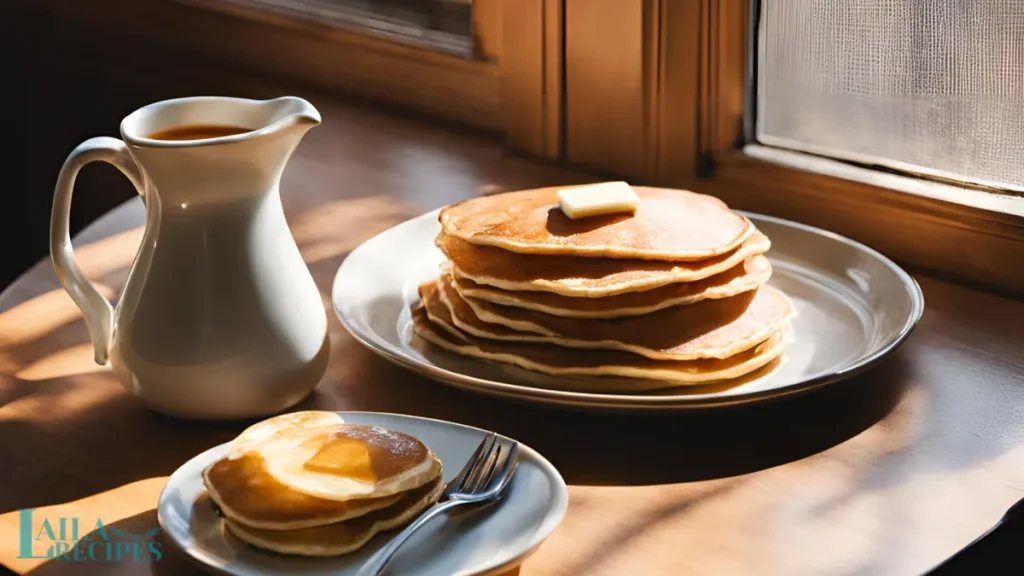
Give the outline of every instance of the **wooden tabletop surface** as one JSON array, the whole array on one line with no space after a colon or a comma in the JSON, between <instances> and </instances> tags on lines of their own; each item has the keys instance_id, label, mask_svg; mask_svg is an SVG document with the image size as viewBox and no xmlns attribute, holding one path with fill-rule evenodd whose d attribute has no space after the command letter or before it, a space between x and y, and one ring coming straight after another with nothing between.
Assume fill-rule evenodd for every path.
<instances>
[{"instance_id":1,"label":"wooden tabletop surface","mask_svg":"<svg viewBox=\"0 0 1024 576\"><path fill-rule=\"evenodd\" d=\"M1024 492L1024 303L918 274L926 299L925 317L906 345L876 368L855 379L808 394L749 407L667 416L595 415L512 404L451 389L395 367L361 347L331 315L332 357L326 377L302 408L387 411L440 418L496 430L534 446L557 466L570 486L569 512L555 535L521 568L522 575L640 574L920 574L987 530ZM0 294L0 563L20 574L181 574L193 570L168 548L159 562L90 563L20 558L22 509L42 517L97 518L130 531L154 528L156 499L166 477L194 454L232 438L245 425L197 423L156 415L129 396L106 370L94 365L85 326L46 259ZM318 100L325 124L311 131L289 164L282 185L285 208L296 239L328 306L331 278L347 252L376 233L427 210L482 193L591 180L589 176L507 155L497 143L344 104ZM116 295L140 239L144 208L136 198L105 216L79 236L77 257L88 274Z\"/></svg>"}]
</instances>

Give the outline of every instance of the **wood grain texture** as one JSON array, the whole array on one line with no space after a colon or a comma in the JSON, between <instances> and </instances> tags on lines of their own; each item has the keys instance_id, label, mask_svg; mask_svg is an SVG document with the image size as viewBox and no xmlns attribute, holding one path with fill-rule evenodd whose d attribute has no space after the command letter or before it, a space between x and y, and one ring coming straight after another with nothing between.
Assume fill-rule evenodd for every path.
<instances>
[{"instance_id":1,"label":"wood grain texture","mask_svg":"<svg viewBox=\"0 0 1024 576\"><path fill-rule=\"evenodd\" d=\"M644 48L649 29L645 26L645 6L649 0L565 0L566 132L566 157L570 162L636 178L649 177L653 153L647 116L650 81L649 51Z\"/></svg>"},{"instance_id":2,"label":"wood grain texture","mask_svg":"<svg viewBox=\"0 0 1024 576\"><path fill-rule=\"evenodd\" d=\"M564 0L544 0L544 88L543 92L544 102L544 111L542 123L542 129L544 133L544 147L543 156L550 159L559 160L564 159L565 80L564 76L565 66L565 9Z\"/></svg>"},{"instance_id":3,"label":"wood grain texture","mask_svg":"<svg viewBox=\"0 0 1024 576\"><path fill-rule=\"evenodd\" d=\"M561 0L518 0L511 2L506 0L500 4L500 17L502 29L501 92L501 103L505 121L505 141L508 146L531 155L556 161L562 158L563 78L563 5Z\"/></svg>"},{"instance_id":4,"label":"wood grain texture","mask_svg":"<svg viewBox=\"0 0 1024 576\"><path fill-rule=\"evenodd\" d=\"M692 57L702 52L702 36L701 3L696 1L681 2L662 0L660 23L660 79L658 97L658 116L655 123L658 135L656 181L679 183L692 181L698 172L698 160L700 156L699 138L703 132L701 126L699 88L702 69L699 58Z\"/></svg>"},{"instance_id":5,"label":"wood grain texture","mask_svg":"<svg viewBox=\"0 0 1024 576\"><path fill-rule=\"evenodd\" d=\"M472 32L475 57L480 60L495 62L500 61L502 48L502 19L501 10L502 4L501 0L474 0L472 4Z\"/></svg>"},{"instance_id":6,"label":"wood grain texture","mask_svg":"<svg viewBox=\"0 0 1024 576\"><path fill-rule=\"evenodd\" d=\"M545 136L543 127L544 109L544 0L521 0L515 3L501 2L502 50L503 64L501 68L501 103L506 116L505 139L510 146L542 156L545 150ZM528 90L519 90L518 86L530 86Z\"/></svg>"},{"instance_id":7,"label":"wood grain texture","mask_svg":"<svg viewBox=\"0 0 1024 576\"><path fill-rule=\"evenodd\" d=\"M738 0L712 1L704 0L708 43L706 53L701 59L701 64L709 69L706 78L708 85L702 89L706 105L701 112L704 129L708 135L706 153L715 153L742 145L743 131L743 119L746 108L747 68L749 2Z\"/></svg>"},{"instance_id":8,"label":"wood grain texture","mask_svg":"<svg viewBox=\"0 0 1024 576\"><path fill-rule=\"evenodd\" d=\"M1024 355L1024 303L918 275L928 306L920 326L901 349L875 369L839 385L761 405L671 416L621 416L569 412L508 403L447 388L388 364L355 342L331 315L332 362L322 383L300 408L391 411L444 419L492 429L530 444L550 459L570 483L570 510L561 528L522 568L522 575L728 574L919 574L983 532L1024 492ZM196 453L234 437L247 423L202 424L155 415L126 394L109 373L91 364L88 336L78 312L58 284L49 262L41 261L0 296L0 562L20 574L82 574L81 566L55 561L27 564L17 561L16 509L62 505L57 513L100 516L124 527L154 527L156 497L164 478ZM289 224L327 304L333 274L346 254L368 237L423 211L486 192L593 180L588 176L507 156L496 143L317 99L326 124L310 132L288 166L281 188ZM134 199L87 228L77 240L79 261L89 276L116 294L138 243L144 208ZM191 568L174 553L156 563L128 562L90 566L92 574L191 574Z\"/></svg>"}]
</instances>

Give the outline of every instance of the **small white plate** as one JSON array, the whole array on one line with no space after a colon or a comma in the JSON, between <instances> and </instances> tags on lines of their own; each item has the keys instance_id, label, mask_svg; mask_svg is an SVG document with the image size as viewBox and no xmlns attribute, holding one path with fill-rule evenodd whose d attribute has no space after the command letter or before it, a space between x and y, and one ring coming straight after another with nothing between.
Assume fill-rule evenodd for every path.
<instances>
[{"instance_id":1,"label":"small white plate","mask_svg":"<svg viewBox=\"0 0 1024 576\"><path fill-rule=\"evenodd\" d=\"M503 500L489 508L451 520L439 518L426 525L404 545L389 566L388 573L407 575L464 575L495 574L516 567L551 534L565 515L568 499L567 487L557 470L543 457L527 446L521 445L519 468ZM227 533L206 494L201 475L203 469L224 454L229 445L223 444L196 456L172 474L159 498L158 511L159 522L169 540L187 555L205 566L223 573L239 576L294 574L342 576L354 573L394 532L380 534L357 552L340 557L314 558L280 555L248 546ZM486 433L479 429L447 422L402 415L359 412L338 412L348 423L380 426L414 435L436 453L443 463L445 481L450 481L460 470Z\"/></svg>"},{"instance_id":2,"label":"small white plate","mask_svg":"<svg viewBox=\"0 0 1024 576\"><path fill-rule=\"evenodd\" d=\"M622 411L680 411L762 401L833 383L865 370L895 350L908 336L920 318L924 305L922 293L912 277L883 255L861 244L827 231L773 217L744 213L773 243L768 255L774 269L770 283L790 296L795 308L791 339L774 370L763 370L731 383L676 387L639 393L593 393L574 391L569 385L587 378L553 376L457 355L420 342L412 333L410 308L418 302L417 285L436 276L444 256L433 244L440 229L436 210L384 231L352 251L339 268L333 284L332 301L340 321L356 339L384 358L450 386L512 400L577 408Z\"/></svg>"}]
</instances>

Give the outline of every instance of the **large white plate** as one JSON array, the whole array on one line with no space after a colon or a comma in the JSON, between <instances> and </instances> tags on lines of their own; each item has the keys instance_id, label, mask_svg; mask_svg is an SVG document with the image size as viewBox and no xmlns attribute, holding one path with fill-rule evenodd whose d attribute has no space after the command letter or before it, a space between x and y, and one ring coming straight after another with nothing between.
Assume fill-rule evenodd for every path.
<instances>
[{"instance_id":1,"label":"large white plate","mask_svg":"<svg viewBox=\"0 0 1024 576\"><path fill-rule=\"evenodd\" d=\"M790 342L780 363L772 371L749 378L739 384L681 387L655 392L624 394L587 393L563 390L567 378L536 373L511 366L462 357L422 343L412 335L410 309L418 301L417 286L435 276L444 257L433 244L439 229L436 210L391 228L360 245L342 263L333 282L332 305L343 324L356 339L383 357L438 381L464 389L508 399L591 409L632 410L679 410L751 402L801 391L854 375L892 352L910 333L923 313L923 295L914 279L893 262L868 247L831 232L767 216L744 213L773 243L768 255L774 270L770 284L784 291L792 300L796 310Z\"/></svg>"},{"instance_id":2,"label":"large white plate","mask_svg":"<svg viewBox=\"0 0 1024 576\"><path fill-rule=\"evenodd\" d=\"M564 517L569 499L566 485L556 469L533 449L521 445L519 467L506 495L500 502L486 509L450 520L436 519L424 527L404 545L389 566L389 573L407 575L465 575L494 574L517 566L551 534ZM216 571L237 576L295 574L342 576L355 573L366 560L387 541L388 533L380 534L356 553L333 558L308 558L280 555L250 547L225 532L203 486L201 471L225 453L228 445L224 444L196 456L171 475L159 499L158 510L159 522L170 541L192 559ZM443 463L445 481L450 481L460 470L486 433L479 429L447 422L403 415L357 412L338 412L349 423L381 426L416 436L436 453Z\"/></svg>"}]
</instances>

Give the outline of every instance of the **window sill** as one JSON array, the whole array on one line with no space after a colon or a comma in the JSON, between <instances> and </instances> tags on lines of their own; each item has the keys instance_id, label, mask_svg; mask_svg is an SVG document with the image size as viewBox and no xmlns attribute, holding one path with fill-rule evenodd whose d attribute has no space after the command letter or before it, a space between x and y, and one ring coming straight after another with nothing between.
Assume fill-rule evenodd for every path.
<instances>
[{"instance_id":1,"label":"window sill","mask_svg":"<svg viewBox=\"0 0 1024 576\"><path fill-rule=\"evenodd\" d=\"M751 145L717 156L712 177L690 183L694 189L718 196L734 207L790 219L832 230L869 245L901 263L963 279L968 282L1024 294L1024 269L1018 265L1024 241L1024 199L976 189L969 189L868 169L805 154Z\"/></svg>"},{"instance_id":2,"label":"window sill","mask_svg":"<svg viewBox=\"0 0 1024 576\"><path fill-rule=\"evenodd\" d=\"M854 182L893 190L926 198L1020 217L1024 216L1024 197L1011 193L1004 193L911 177L874 168L866 168L819 156L755 144L744 146L742 153L757 160Z\"/></svg>"}]
</instances>

